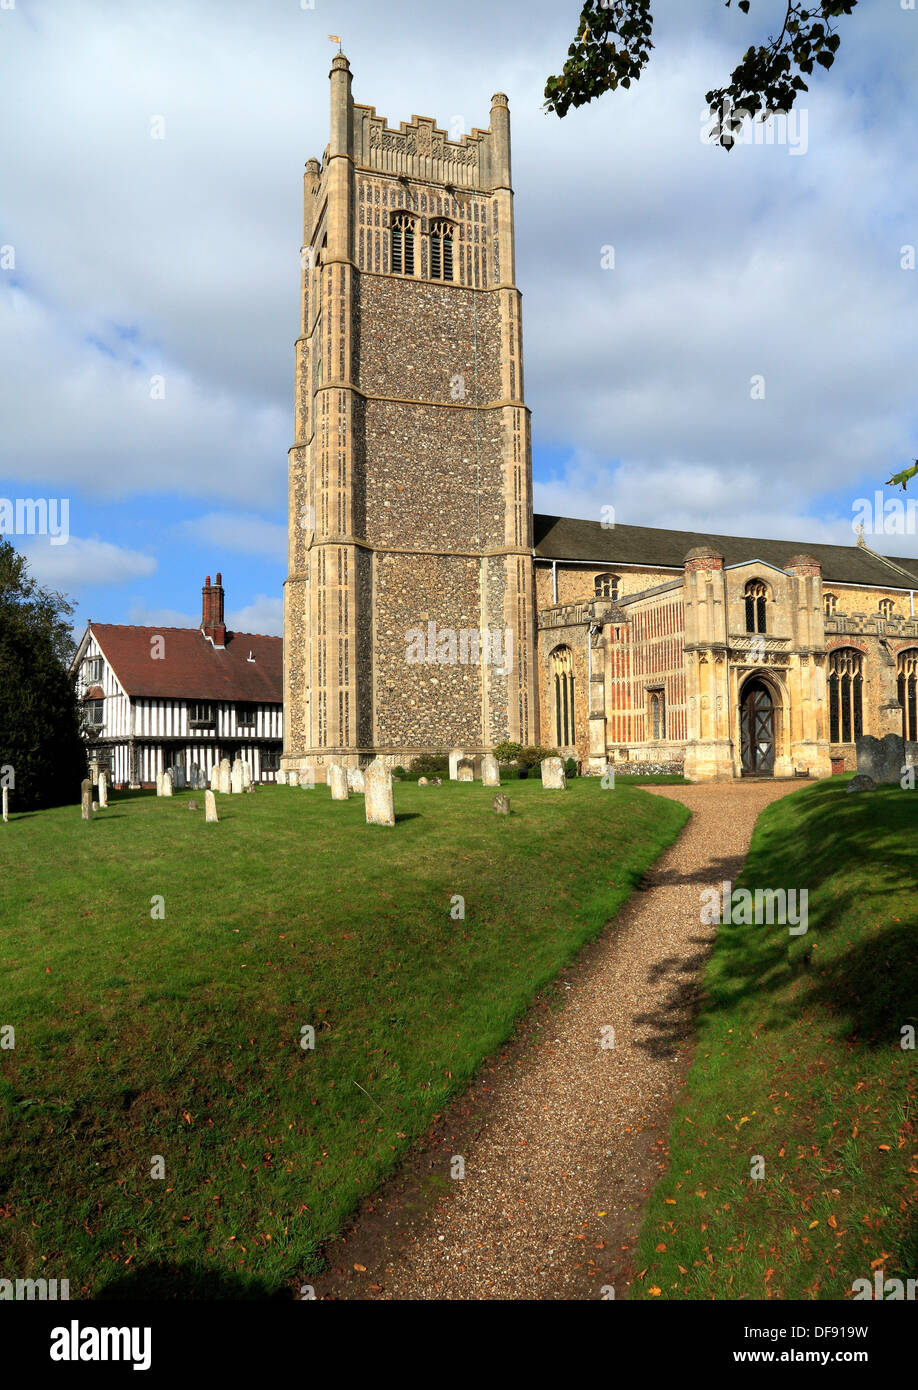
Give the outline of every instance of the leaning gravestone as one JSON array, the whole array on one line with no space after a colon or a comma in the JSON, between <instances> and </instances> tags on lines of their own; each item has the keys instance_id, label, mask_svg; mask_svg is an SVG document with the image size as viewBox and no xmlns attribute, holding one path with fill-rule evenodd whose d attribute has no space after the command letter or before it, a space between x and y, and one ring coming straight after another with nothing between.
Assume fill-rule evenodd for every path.
<instances>
[{"instance_id":1,"label":"leaning gravestone","mask_svg":"<svg viewBox=\"0 0 918 1390\"><path fill-rule=\"evenodd\" d=\"M216 797L212 790L205 791L205 822L217 822L218 818L216 804Z\"/></svg>"},{"instance_id":2,"label":"leaning gravestone","mask_svg":"<svg viewBox=\"0 0 918 1390\"><path fill-rule=\"evenodd\" d=\"M231 793L231 766L228 758L222 758L219 765L218 783L217 790L222 794L227 795Z\"/></svg>"},{"instance_id":3,"label":"leaning gravestone","mask_svg":"<svg viewBox=\"0 0 918 1390\"><path fill-rule=\"evenodd\" d=\"M349 793L346 769L339 765L333 764L328 767L327 778L333 800L344 800L349 799Z\"/></svg>"},{"instance_id":4,"label":"leaning gravestone","mask_svg":"<svg viewBox=\"0 0 918 1390\"><path fill-rule=\"evenodd\" d=\"M92 782L90 778L83 779L81 790L81 818L84 820L91 820L93 813Z\"/></svg>"},{"instance_id":5,"label":"leaning gravestone","mask_svg":"<svg viewBox=\"0 0 918 1390\"><path fill-rule=\"evenodd\" d=\"M509 799L506 795L502 794L496 796L493 801L493 809L497 814L509 815L510 811L510 806Z\"/></svg>"},{"instance_id":6,"label":"leaning gravestone","mask_svg":"<svg viewBox=\"0 0 918 1390\"><path fill-rule=\"evenodd\" d=\"M563 763L560 757L553 757L542 760L541 766L542 787L550 789L566 789L566 780Z\"/></svg>"},{"instance_id":7,"label":"leaning gravestone","mask_svg":"<svg viewBox=\"0 0 918 1390\"><path fill-rule=\"evenodd\" d=\"M107 808L108 802L108 774L104 769L99 772L98 789L100 807Z\"/></svg>"},{"instance_id":8,"label":"leaning gravestone","mask_svg":"<svg viewBox=\"0 0 918 1390\"><path fill-rule=\"evenodd\" d=\"M881 739L868 735L856 739L857 773L871 778L878 784L899 783L906 763L905 744L903 737L895 733L888 733Z\"/></svg>"},{"instance_id":9,"label":"leaning gravestone","mask_svg":"<svg viewBox=\"0 0 918 1390\"><path fill-rule=\"evenodd\" d=\"M231 794L242 794L244 783L243 764L238 758L232 763L231 776Z\"/></svg>"},{"instance_id":10,"label":"leaning gravestone","mask_svg":"<svg viewBox=\"0 0 918 1390\"><path fill-rule=\"evenodd\" d=\"M499 765L497 759L491 753L483 756L481 763L481 780L483 786L496 787L500 787L500 780Z\"/></svg>"},{"instance_id":11,"label":"leaning gravestone","mask_svg":"<svg viewBox=\"0 0 918 1390\"><path fill-rule=\"evenodd\" d=\"M356 793L364 794L365 789L365 780L363 770L357 767L352 767L347 770L347 780L349 791Z\"/></svg>"},{"instance_id":12,"label":"leaning gravestone","mask_svg":"<svg viewBox=\"0 0 918 1390\"><path fill-rule=\"evenodd\" d=\"M382 760L376 759L365 772L365 802L367 823L388 826L395 826L392 776Z\"/></svg>"},{"instance_id":13,"label":"leaning gravestone","mask_svg":"<svg viewBox=\"0 0 918 1390\"><path fill-rule=\"evenodd\" d=\"M162 796L167 797L172 797L173 793L173 786L172 775L170 771L166 771L162 777Z\"/></svg>"},{"instance_id":14,"label":"leaning gravestone","mask_svg":"<svg viewBox=\"0 0 918 1390\"><path fill-rule=\"evenodd\" d=\"M450 780L458 780L458 768L459 764L465 757L464 750L460 749L453 749L449 755L448 763Z\"/></svg>"},{"instance_id":15,"label":"leaning gravestone","mask_svg":"<svg viewBox=\"0 0 918 1390\"><path fill-rule=\"evenodd\" d=\"M456 779L460 782L474 782L474 760L463 758L457 764Z\"/></svg>"}]
</instances>

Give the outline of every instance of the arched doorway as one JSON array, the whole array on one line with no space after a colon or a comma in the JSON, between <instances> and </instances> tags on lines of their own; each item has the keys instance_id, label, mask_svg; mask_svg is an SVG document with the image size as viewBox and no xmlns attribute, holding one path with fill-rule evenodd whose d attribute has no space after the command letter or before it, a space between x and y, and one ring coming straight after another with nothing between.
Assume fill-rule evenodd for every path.
<instances>
[{"instance_id":1,"label":"arched doorway","mask_svg":"<svg viewBox=\"0 0 918 1390\"><path fill-rule=\"evenodd\" d=\"M752 678L743 686L740 698L740 718L742 774L746 776L772 776L774 772L775 750L775 718L774 703L771 690L762 679Z\"/></svg>"}]
</instances>

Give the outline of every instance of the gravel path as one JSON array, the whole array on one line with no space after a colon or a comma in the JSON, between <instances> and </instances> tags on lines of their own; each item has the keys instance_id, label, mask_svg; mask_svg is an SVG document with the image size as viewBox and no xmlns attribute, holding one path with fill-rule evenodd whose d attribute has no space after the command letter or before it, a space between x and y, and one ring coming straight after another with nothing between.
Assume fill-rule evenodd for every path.
<instances>
[{"instance_id":1,"label":"gravel path","mask_svg":"<svg viewBox=\"0 0 918 1390\"><path fill-rule=\"evenodd\" d=\"M670 1112L688 1067L700 975L715 929L700 924L702 888L737 879L757 817L766 805L796 788L793 782L760 782L647 788L688 805L693 814L677 842L662 855L616 921L555 984L564 1006L554 1011L544 997L518 1038L482 1074L463 1101L452 1107L424 1152L365 1206L351 1231L329 1248L330 1272L314 1283L318 1299L596 1299L608 1285L622 1298L633 1274L630 1257L648 1192L668 1159L665 1138ZM450 1180L453 1155L465 1159L465 1179ZM614 1049L600 1046L603 1028L614 1027Z\"/></svg>"}]
</instances>

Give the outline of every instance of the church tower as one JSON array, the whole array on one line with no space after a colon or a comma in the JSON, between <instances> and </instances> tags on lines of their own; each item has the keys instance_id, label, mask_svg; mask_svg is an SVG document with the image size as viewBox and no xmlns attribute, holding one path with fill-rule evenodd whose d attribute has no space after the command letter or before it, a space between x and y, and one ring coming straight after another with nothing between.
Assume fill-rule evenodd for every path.
<instances>
[{"instance_id":1,"label":"church tower","mask_svg":"<svg viewBox=\"0 0 918 1390\"><path fill-rule=\"evenodd\" d=\"M520 292L516 289L508 102L502 93L493 97L489 128L451 138L429 118L416 116L392 130L373 107L353 103L349 62L340 52L332 61L330 141L322 160L306 163L301 328L296 350L295 442L289 456L289 571L285 589L285 769L314 768L320 781L329 763L364 764L378 754L394 765L433 750L485 751L505 739L531 744L537 735L530 436L523 386Z\"/></svg>"}]
</instances>

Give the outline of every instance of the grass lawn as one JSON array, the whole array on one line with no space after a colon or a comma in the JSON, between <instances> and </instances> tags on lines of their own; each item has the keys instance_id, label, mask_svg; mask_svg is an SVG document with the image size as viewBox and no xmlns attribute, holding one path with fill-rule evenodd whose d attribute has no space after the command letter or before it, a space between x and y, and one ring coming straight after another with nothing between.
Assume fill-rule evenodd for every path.
<instances>
[{"instance_id":1,"label":"grass lawn","mask_svg":"<svg viewBox=\"0 0 918 1390\"><path fill-rule=\"evenodd\" d=\"M653 1194L637 1253L634 1297L717 1299L839 1299L852 1297L852 1281L883 1271L888 1279L918 1277L916 1051L901 1048L901 1028L918 1025L918 968L916 890L918 792L891 787L870 794L846 795L847 780L835 777L769 806L757 825L740 886L809 889L809 930L790 938L787 926L721 926L705 980L707 994L693 1066L671 1127L671 1168ZM752 1180L750 1164L754 1155L764 1158L764 1178Z\"/></svg>"},{"instance_id":2,"label":"grass lawn","mask_svg":"<svg viewBox=\"0 0 918 1390\"><path fill-rule=\"evenodd\" d=\"M78 806L12 817L0 830L0 1022L15 1027L15 1049L0 1049L0 1239L3 1277L69 1278L71 1297L264 1297L286 1293L318 1267L318 1251L510 1032L532 998L607 922L688 817L682 806L626 786L603 791L598 779L577 779L564 794L544 791L537 780L508 784L513 815L494 815L491 791L477 785L396 786L396 828L367 827L361 797L333 804L326 789L261 787L254 796L218 797L220 824L204 824L203 794L113 794L109 809L83 824ZM450 915L454 894L465 897L465 919ZM306 1025L315 1028L315 1049L300 1046ZM165 1178L150 1176L158 1155L165 1163Z\"/></svg>"}]
</instances>

